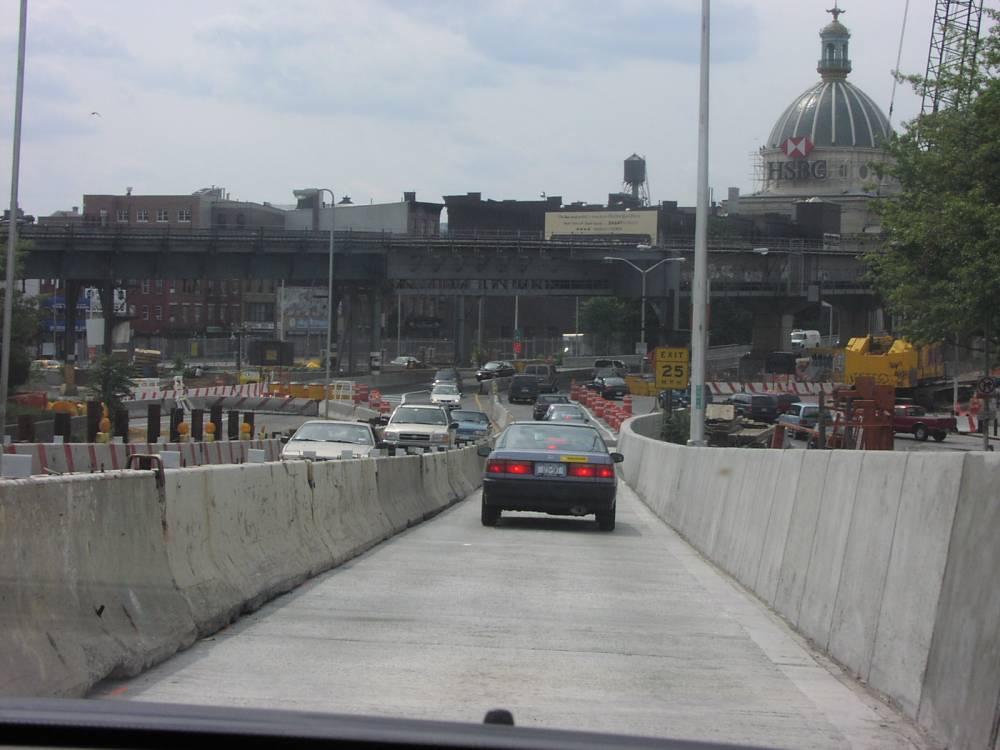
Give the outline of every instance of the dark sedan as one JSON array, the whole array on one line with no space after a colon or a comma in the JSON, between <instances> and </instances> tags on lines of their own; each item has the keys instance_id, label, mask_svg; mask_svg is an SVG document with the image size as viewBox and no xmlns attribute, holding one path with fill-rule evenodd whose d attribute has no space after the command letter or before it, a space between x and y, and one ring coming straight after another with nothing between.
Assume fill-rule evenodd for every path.
<instances>
[{"instance_id":1,"label":"dark sedan","mask_svg":"<svg viewBox=\"0 0 1000 750\"><path fill-rule=\"evenodd\" d=\"M484 526L496 526L503 511L522 511L579 516L594 514L600 529L608 531L614 530L616 511L616 474L614 464L623 461L621 453L610 453L597 430L588 425L567 423L535 422L518 422L511 425L501 434L492 450L487 445L480 446L479 453L487 459L482 492L481 521Z\"/></svg>"},{"instance_id":2,"label":"dark sedan","mask_svg":"<svg viewBox=\"0 0 1000 750\"><path fill-rule=\"evenodd\" d=\"M549 406L543 418L544 420L560 422L573 421L577 422L590 423L590 420L586 413L581 406L574 404L554 404Z\"/></svg>"},{"instance_id":3,"label":"dark sedan","mask_svg":"<svg viewBox=\"0 0 1000 750\"><path fill-rule=\"evenodd\" d=\"M496 378L507 377L511 377L516 374L516 370L511 363L504 361L491 361L486 363L476 371L476 377L478 381L488 380Z\"/></svg>"},{"instance_id":4,"label":"dark sedan","mask_svg":"<svg viewBox=\"0 0 1000 750\"><path fill-rule=\"evenodd\" d=\"M570 404L570 400L568 396L564 394L540 394L537 399L533 408L533 418L537 420L543 419L550 405L557 404Z\"/></svg>"},{"instance_id":5,"label":"dark sedan","mask_svg":"<svg viewBox=\"0 0 1000 750\"><path fill-rule=\"evenodd\" d=\"M594 379L591 388L606 399L619 399L628 394L628 387L624 378L614 376L608 377L599 377Z\"/></svg>"}]
</instances>

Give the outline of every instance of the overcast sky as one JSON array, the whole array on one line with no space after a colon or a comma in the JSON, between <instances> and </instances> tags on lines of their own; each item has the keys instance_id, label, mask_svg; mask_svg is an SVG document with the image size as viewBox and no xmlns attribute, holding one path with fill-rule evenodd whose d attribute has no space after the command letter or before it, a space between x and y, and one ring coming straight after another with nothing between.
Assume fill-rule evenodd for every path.
<instances>
[{"instance_id":1,"label":"overcast sky","mask_svg":"<svg viewBox=\"0 0 1000 750\"><path fill-rule=\"evenodd\" d=\"M653 200L695 201L700 1L696 0L351 0L70 0L30 0L20 192L22 208L38 215L80 204L84 193L188 193L211 184L225 186L236 199L290 203L294 187L330 187L358 203L396 201L409 189L425 201L474 190L490 198L536 199L540 193L599 203L621 187L622 160L634 151L646 156ZM752 190L751 157L789 102L818 79L819 34L834 0L717 0L712 5L711 129L710 181L718 200L730 185ZM888 111L905 0L840 0L851 38L852 80ZM8 204L18 2L0 0L0 104L4 206ZM934 2L912 0L900 66L904 72L924 72ZM908 86L898 87L892 125L916 115L920 102Z\"/></svg>"}]
</instances>

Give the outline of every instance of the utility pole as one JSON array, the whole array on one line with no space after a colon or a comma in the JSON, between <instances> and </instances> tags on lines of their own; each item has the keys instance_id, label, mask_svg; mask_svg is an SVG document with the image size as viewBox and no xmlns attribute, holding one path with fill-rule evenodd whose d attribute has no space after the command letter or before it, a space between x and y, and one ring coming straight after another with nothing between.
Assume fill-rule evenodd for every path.
<instances>
[{"instance_id":1,"label":"utility pole","mask_svg":"<svg viewBox=\"0 0 1000 750\"><path fill-rule=\"evenodd\" d=\"M26 32L27 0L21 0L20 11L14 118L10 205L8 232L8 245L6 258L2 338L2 349L0 355L0 435L6 435L7 396L9 387L10 365L15 266L15 252L17 243L19 168L23 96Z\"/></svg>"},{"instance_id":2,"label":"utility pole","mask_svg":"<svg viewBox=\"0 0 1000 750\"><path fill-rule=\"evenodd\" d=\"M691 381L690 436L688 444L692 446L704 446L705 401L704 396L707 330L706 326L707 282L708 156L709 119L709 84L710 0L702 0L699 124L697 180L697 197L694 262L692 327L691 336Z\"/></svg>"}]
</instances>

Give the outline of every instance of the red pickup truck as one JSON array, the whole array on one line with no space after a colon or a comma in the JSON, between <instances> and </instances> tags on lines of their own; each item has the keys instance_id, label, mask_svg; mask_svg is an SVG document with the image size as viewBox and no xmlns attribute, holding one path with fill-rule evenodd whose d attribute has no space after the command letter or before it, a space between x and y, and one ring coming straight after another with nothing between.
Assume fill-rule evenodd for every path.
<instances>
[{"instance_id":1,"label":"red pickup truck","mask_svg":"<svg viewBox=\"0 0 1000 750\"><path fill-rule=\"evenodd\" d=\"M929 435L939 442L943 441L949 432L956 430L956 420L954 416L929 415L922 407L909 404L898 404L894 406L893 425L893 433L903 433L912 434L917 441L925 441Z\"/></svg>"}]
</instances>

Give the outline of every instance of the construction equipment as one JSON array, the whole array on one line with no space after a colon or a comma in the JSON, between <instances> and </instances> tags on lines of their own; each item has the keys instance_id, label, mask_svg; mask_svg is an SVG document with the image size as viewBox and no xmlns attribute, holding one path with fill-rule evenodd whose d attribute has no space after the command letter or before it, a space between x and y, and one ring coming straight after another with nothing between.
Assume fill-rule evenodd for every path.
<instances>
[{"instance_id":1,"label":"construction equipment","mask_svg":"<svg viewBox=\"0 0 1000 750\"><path fill-rule=\"evenodd\" d=\"M943 379L945 375L945 360L942 346L937 343L922 347L916 347L902 339L894 339L890 336L870 336L851 338L844 352L843 377L837 379L848 385L854 385L859 377L871 377L876 385L890 385L896 388L909 389Z\"/></svg>"}]
</instances>

